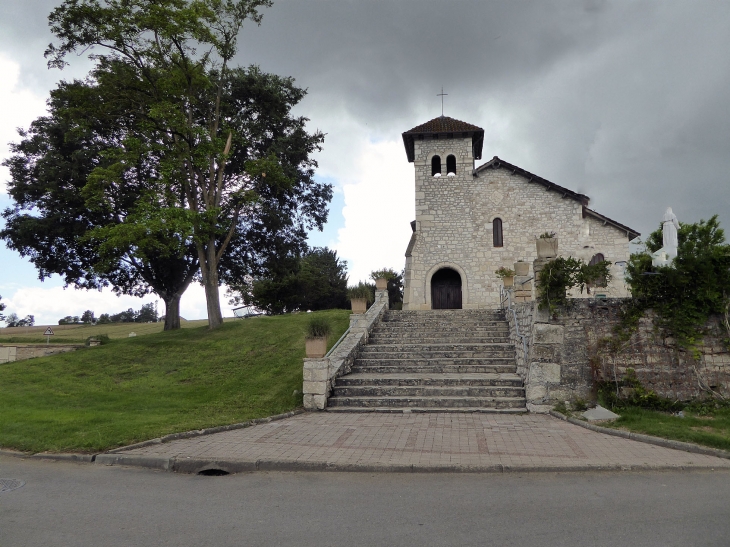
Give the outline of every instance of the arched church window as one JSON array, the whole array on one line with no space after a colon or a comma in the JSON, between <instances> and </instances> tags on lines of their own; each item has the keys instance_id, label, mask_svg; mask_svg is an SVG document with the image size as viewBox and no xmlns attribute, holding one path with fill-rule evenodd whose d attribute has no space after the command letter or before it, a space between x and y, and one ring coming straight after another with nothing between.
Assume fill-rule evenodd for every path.
<instances>
[{"instance_id":1,"label":"arched church window","mask_svg":"<svg viewBox=\"0 0 730 547\"><path fill-rule=\"evenodd\" d=\"M456 159L454 155L448 155L447 158L447 176L455 176L456 172Z\"/></svg>"},{"instance_id":2,"label":"arched church window","mask_svg":"<svg viewBox=\"0 0 730 547\"><path fill-rule=\"evenodd\" d=\"M502 222L500 218L495 218L493 221L493 247L503 247L503 237Z\"/></svg>"},{"instance_id":3,"label":"arched church window","mask_svg":"<svg viewBox=\"0 0 730 547\"><path fill-rule=\"evenodd\" d=\"M436 155L432 157L431 165L432 169L432 176L441 176L441 160L440 156Z\"/></svg>"}]
</instances>

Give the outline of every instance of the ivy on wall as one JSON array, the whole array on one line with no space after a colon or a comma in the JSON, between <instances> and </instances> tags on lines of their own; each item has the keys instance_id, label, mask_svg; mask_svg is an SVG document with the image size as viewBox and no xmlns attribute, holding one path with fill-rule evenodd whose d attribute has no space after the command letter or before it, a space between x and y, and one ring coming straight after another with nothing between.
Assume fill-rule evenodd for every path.
<instances>
[{"instance_id":1,"label":"ivy on wall","mask_svg":"<svg viewBox=\"0 0 730 547\"><path fill-rule=\"evenodd\" d=\"M557 257L547 263L538 275L538 305L540 309L548 309L552 314L568 303L567 291L577 287L581 293L589 286L606 286L611 279L610 268L610 262L604 261L591 265L572 257Z\"/></svg>"}]
</instances>

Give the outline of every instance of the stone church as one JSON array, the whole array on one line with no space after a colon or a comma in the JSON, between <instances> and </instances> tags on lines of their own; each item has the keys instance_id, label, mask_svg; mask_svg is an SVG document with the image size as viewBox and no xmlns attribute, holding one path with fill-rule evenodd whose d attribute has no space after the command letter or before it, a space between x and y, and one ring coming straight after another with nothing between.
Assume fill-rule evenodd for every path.
<instances>
[{"instance_id":1,"label":"stone church","mask_svg":"<svg viewBox=\"0 0 730 547\"><path fill-rule=\"evenodd\" d=\"M442 115L402 134L408 160L415 166L415 220L411 224L413 232L406 251L403 310L499 308L501 280L494 273L501 266L512 268L516 261L531 263L537 258L536 238L544 232L554 232L559 240L559 256L571 256L588 262L606 260L611 262L612 281L599 291L607 297L627 296L622 267L629 258L629 243L640 233L589 208L589 198L552 182L497 157L475 168L475 162L482 159L484 130L474 125ZM593 293L573 296L594 297Z\"/></svg>"}]
</instances>

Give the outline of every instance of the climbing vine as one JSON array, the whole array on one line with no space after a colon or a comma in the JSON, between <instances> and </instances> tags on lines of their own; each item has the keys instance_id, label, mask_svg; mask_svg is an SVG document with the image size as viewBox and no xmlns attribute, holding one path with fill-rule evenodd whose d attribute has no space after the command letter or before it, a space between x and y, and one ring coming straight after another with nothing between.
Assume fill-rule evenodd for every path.
<instances>
[{"instance_id":1,"label":"climbing vine","mask_svg":"<svg viewBox=\"0 0 730 547\"><path fill-rule=\"evenodd\" d=\"M573 288L578 288L581 293L589 286L606 286L611 278L610 269L610 262L604 261L591 265L572 257L557 257L547 263L538 275L538 304L540 309L546 309L553 313L568 303L567 292Z\"/></svg>"}]
</instances>

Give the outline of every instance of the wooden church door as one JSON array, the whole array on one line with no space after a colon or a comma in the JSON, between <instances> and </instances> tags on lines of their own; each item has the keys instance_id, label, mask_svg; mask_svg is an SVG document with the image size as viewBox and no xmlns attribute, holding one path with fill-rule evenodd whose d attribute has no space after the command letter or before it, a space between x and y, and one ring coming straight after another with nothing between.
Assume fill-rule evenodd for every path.
<instances>
[{"instance_id":1,"label":"wooden church door","mask_svg":"<svg viewBox=\"0 0 730 547\"><path fill-rule=\"evenodd\" d=\"M432 309L462 309L461 279L459 273L449 268L445 268L438 271L432 276L431 283L431 299Z\"/></svg>"}]
</instances>

